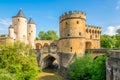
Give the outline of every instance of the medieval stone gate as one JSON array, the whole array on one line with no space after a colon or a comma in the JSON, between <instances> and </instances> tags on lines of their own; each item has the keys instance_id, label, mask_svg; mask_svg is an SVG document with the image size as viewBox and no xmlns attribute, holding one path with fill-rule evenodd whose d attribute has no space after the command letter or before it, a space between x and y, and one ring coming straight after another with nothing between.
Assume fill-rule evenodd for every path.
<instances>
[{"instance_id":1,"label":"medieval stone gate","mask_svg":"<svg viewBox=\"0 0 120 80\"><path fill-rule=\"evenodd\" d=\"M37 56L38 64L38 65L42 67L43 69L48 67L52 65L53 65L53 63L57 64L58 68L60 64L59 61L60 63L59 58L59 56L57 52L58 52L57 49L58 51L57 41L51 41L45 40L47 41L40 41L36 43L36 48L37 54L38 58Z\"/></svg>"}]
</instances>

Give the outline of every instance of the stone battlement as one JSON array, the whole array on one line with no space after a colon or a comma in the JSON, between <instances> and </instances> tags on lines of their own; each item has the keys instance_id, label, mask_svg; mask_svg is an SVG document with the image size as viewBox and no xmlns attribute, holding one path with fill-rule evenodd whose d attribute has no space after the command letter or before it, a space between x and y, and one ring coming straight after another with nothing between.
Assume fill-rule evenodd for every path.
<instances>
[{"instance_id":1,"label":"stone battlement","mask_svg":"<svg viewBox=\"0 0 120 80\"><path fill-rule=\"evenodd\" d=\"M101 29L101 27L92 25L86 25L86 27L91 28L97 29Z\"/></svg>"},{"instance_id":2,"label":"stone battlement","mask_svg":"<svg viewBox=\"0 0 120 80\"><path fill-rule=\"evenodd\" d=\"M91 32L95 33L94 32L96 33L98 33L96 32L101 33L102 30L101 27L89 25L86 25L86 31L89 32L87 31Z\"/></svg>"},{"instance_id":3,"label":"stone battlement","mask_svg":"<svg viewBox=\"0 0 120 80\"><path fill-rule=\"evenodd\" d=\"M60 22L64 20L65 19L69 19L72 18L70 19L74 18L78 18L86 20L86 13L85 13L81 11L68 11L70 12L66 12L60 16Z\"/></svg>"}]
</instances>

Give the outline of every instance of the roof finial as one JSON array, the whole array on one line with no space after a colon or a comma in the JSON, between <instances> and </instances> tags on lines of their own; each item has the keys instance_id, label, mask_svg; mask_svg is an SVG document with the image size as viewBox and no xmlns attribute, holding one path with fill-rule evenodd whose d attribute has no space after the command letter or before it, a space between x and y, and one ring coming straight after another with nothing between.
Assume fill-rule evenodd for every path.
<instances>
[{"instance_id":1,"label":"roof finial","mask_svg":"<svg viewBox=\"0 0 120 80\"><path fill-rule=\"evenodd\" d=\"M22 8L19 9L22 10Z\"/></svg>"}]
</instances>

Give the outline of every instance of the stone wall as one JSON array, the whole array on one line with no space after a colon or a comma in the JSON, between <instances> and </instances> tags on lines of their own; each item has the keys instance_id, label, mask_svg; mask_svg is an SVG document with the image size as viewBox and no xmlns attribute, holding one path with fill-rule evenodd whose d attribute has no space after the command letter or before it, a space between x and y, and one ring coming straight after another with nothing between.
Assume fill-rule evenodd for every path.
<instances>
[{"instance_id":1,"label":"stone wall","mask_svg":"<svg viewBox=\"0 0 120 80\"><path fill-rule=\"evenodd\" d=\"M87 54L92 53L94 58L98 57L96 56L104 55L104 54L109 52L109 49L105 48L103 49L86 49L85 54Z\"/></svg>"},{"instance_id":2,"label":"stone wall","mask_svg":"<svg viewBox=\"0 0 120 80\"><path fill-rule=\"evenodd\" d=\"M106 80L120 80L120 50L114 50L112 51L111 51L108 58L106 62Z\"/></svg>"}]
</instances>

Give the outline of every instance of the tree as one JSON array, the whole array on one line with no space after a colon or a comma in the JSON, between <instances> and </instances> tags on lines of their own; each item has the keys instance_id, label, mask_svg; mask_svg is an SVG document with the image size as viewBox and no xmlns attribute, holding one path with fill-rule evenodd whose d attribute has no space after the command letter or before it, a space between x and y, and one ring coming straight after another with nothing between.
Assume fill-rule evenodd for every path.
<instances>
[{"instance_id":1,"label":"tree","mask_svg":"<svg viewBox=\"0 0 120 80\"><path fill-rule=\"evenodd\" d=\"M0 47L1 51L0 52L0 80L36 80L36 78L40 69L38 67L37 63L36 56L33 50L29 45L24 45L26 44L18 42L11 45L1 46Z\"/></svg>"},{"instance_id":2,"label":"tree","mask_svg":"<svg viewBox=\"0 0 120 80\"><path fill-rule=\"evenodd\" d=\"M70 76L70 80L105 80L106 79L105 75L106 77L106 55L104 56L100 56L95 59L91 56L93 55L85 55L85 56L77 58L75 60L73 63L73 65L72 63L68 69L68 75Z\"/></svg>"},{"instance_id":3,"label":"tree","mask_svg":"<svg viewBox=\"0 0 120 80\"><path fill-rule=\"evenodd\" d=\"M47 32L41 31L40 31L37 39L44 40L57 40L58 38L58 37L57 33L53 30L48 30Z\"/></svg>"},{"instance_id":4,"label":"tree","mask_svg":"<svg viewBox=\"0 0 120 80\"><path fill-rule=\"evenodd\" d=\"M95 59L91 68L91 74L92 76L91 80L106 80L106 57L108 56L104 55L106 56L100 56Z\"/></svg>"},{"instance_id":5,"label":"tree","mask_svg":"<svg viewBox=\"0 0 120 80\"><path fill-rule=\"evenodd\" d=\"M91 66L93 62L93 59L91 55L87 55L87 56L80 57L75 59L74 63L70 65L70 67L68 69L68 73L70 77L71 80L86 80L90 79L91 75L90 72Z\"/></svg>"},{"instance_id":6,"label":"tree","mask_svg":"<svg viewBox=\"0 0 120 80\"><path fill-rule=\"evenodd\" d=\"M116 39L114 36L105 35L101 35L101 41L100 39L101 45L101 47L104 48L114 48L115 47Z\"/></svg>"},{"instance_id":7,"label":"tree","mask_svg":"<svg viewBox=\"0 0 120 80\"><path fill-rule=\"evenodd\" d=\"M120 48L120 35L116 34L118 35L115 35L116 40L114 40L115 42L115 48Z\"/></svg>"},{"instance_id":8,"label":"tree","mask_svg":"<svg viewBox=\"0 0 120 80\"><path fill-rule=\"evenodd\" d=\"M120 29L117 29L116 33L118 34L115 35L116 41L116 43L115 46L116 44L115 48L120 48L120 44L119 46L120 42Z\"/></svg>"}]
</instances>

